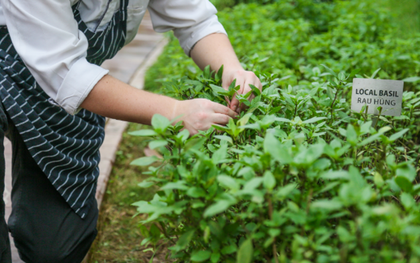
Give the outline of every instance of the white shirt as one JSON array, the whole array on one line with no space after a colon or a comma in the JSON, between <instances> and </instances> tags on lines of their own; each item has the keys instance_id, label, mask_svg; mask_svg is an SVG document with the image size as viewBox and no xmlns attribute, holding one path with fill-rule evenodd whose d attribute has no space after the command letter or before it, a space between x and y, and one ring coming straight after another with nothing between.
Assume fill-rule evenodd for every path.
<instances>
[{"instance_id":1,"label":"white shirt","mask_svg":"<svg viewBox=\"0 0 420 263\"><path fill-rule=\"evenodd\" d=\"M14 46L20 56L43 90L54 100L70 114L75 114L83 101L96 84L108 71L96 65L89 63L86 59L88 44L86 37L79 29L73 15L71 6L79 0L45 0L41 1L29 0L0 0L0 25L7 25ZM130 0L128 7L127 28L127 39L126 44L134 38L147 7L150 13L154 29L158 32L173 30L187 56L196 42L207 35L214 33L226 33L223 27L218 21L215 7L207 0ZM81 17L91 30L101 30L106 27L113 15L119 8L120 0L82 0L79 9Z\"/></svg>"}]
</instances>

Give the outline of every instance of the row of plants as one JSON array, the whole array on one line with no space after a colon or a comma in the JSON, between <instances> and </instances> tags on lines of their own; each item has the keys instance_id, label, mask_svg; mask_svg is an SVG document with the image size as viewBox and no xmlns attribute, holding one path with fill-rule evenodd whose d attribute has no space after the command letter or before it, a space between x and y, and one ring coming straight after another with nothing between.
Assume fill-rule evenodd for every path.
<instances>
[{"instance_id":1,"label":"row of plants","mask_svg":"<svg viewBox=\"0 0 420 263\"><path fill-rule=\"evenodd\" d=\"M144 155L144 150L147 145L147 138L141 137L134 137L124 133L119 147L107 185L106 191L100 208L100 212L98 220L98 234L89 252L89 256L86 262L95 263L120 262L129 263L139 263L148 262L153 254L147 247L141 245L139 240L143 239L139 225L146 215L134 217L136 210L131 204L139 200L148 200L152 198L156 191L153 187L139 191L138 182L147 178L147 175L141 175L142 171L139 167L130 165L131 161ZM158 254L154 254L154 259L158 262L165 262L165 255L169 253L166 249L161 248ZM134 123L130 123L127 129L127 132L138 130L146 126ZM147 170L143 167L143 171Z\"/></svg>"},{"instance_id":2,"label":"row of plants","mask_svg":"<svg viewBox=\"0 0 420 263\"><path fill-rule=\"evenodd\" d=\"M140 190L154 186L158 189L153 198L134 203L139 214L148 215L142 222L143 245L152 245L155 254L164 239L171 253L166 261L190 262L420 262L420 207L418 203L420 188L420 77L420 34L396 37L398 27L394 23L390 10L373 0L335 1L290 0L263 4L241 4L219 13L219 18L224 24L245 68L255 71L263 82L263 91L253 88L255 98L249 103L247 93L236 97L249 108L226 126L216 126L191 137L179 122L175 125L160 115L153 116L152 128L129 132L133 136L149 138L148 147L157 151L162 157L151 156L137 159L131 165L148 167L146 174L150 176L139 184ZM221 70L212 73L208 67L202 73L183 57L173 40L165 51L166 60L158 62L150 72L146 85L178 99L205 98L225 104L225 96L233 96L237 88L234 84L227 90L221 88ZM405 79L402 116L378 116L376 120L363 112L351 112L350 103L353 77L396 79ZM161 77L159 84L150 81Z\"/></svg>"}]
</instances>

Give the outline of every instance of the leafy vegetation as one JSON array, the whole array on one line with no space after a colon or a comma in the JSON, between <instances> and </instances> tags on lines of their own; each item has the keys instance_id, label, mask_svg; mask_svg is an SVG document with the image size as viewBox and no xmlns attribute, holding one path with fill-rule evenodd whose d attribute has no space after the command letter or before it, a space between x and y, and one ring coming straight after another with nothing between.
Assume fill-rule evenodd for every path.
<instances>
[{"instance_id":1,"label":"leafy vegetation","mask_svg":"<svg viewBox=\"0 0 420 263\"><path fill-rule=\"evenodd\" d=\"M98 225L98 235L89 254L89 262L95 263L118 262L148 262L153 255L153 247L145 246L141 244L142 233L138 226L144 218L143 216L132 217L136 214L136 210L131 204L140 199L151 199L156 191L153 187L146 189L139 189L137 186L139 180L143 180L148 177L140 174L145 170L142 167L130 166L131 161L143 155L143 151L147 144L147 139L139 137L132 137L125 133L122 140L110 177L107 188L101 207ZM166 249L160 249L155 258L163 262L167 253ZM142 128L142 125L131 123L128 128L128 132L137 130Z\"/></svg>"},{"instance_id":2,"label":"leafy vegetation","mask_svg":"<svg viewBox=\"0 0 420 263\"><path fill-rule=\"evenodd\" d=\"M163 239L170 243L171 258L181 262L420 262L420 207L418 203L420 164L420 76L419 34L396 38L397 27L388 8L373 1L333 1L323 2L300 0L275 2L263 5L241 4L219 14L246 69L257 71L264 85L263 92L253 89L255 99L249 102L246 94L237 97L250 108L225 127L217 126L192 138L179 124L172 126L170 121L157 114L153 119L152 128L135 131L130 135L150 138L149 148L157 150L163 157L143 157L133 161L132 165L148 167L149 178L139 183L142 188L155 187L159 189L152 200L135 202L139 214L149 214L140 230L147 237L142 244L156 244ZM200 76L196 67L180 58L182 53L171 43L164 53L172 63L159 63L149 73L155 79L161 78L159 91L181 99L201 97L224 103L224 96L235 94L234 84L227 92L221 88L220 71L212 73L208 68ZM403 115L397 117L381 116L373 122L370 115L350 111L351 82L354 76L406 80L403 102Z\"/></svg>"}]
</instances>

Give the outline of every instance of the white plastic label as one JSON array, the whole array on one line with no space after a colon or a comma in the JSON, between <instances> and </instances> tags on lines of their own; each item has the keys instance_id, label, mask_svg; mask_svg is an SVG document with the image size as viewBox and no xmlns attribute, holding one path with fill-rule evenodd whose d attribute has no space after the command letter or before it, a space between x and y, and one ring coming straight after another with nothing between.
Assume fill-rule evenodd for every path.
<instances>
[{"instance_id":1,"label":"white plastic label","mask_svg":"<svg viewBox=\"0 0 420 263\"><path fill-rule=\"evenodd\" d=\"M396 116L400 116L402 109L402 101L404 81L392 80L368 79L354 78L352 91L351 108L353 111L360 112L363 106L367 105L367 113L376 115L380 114L378 108L382 106L381 115Z\"/></svg>"}]
</instances>

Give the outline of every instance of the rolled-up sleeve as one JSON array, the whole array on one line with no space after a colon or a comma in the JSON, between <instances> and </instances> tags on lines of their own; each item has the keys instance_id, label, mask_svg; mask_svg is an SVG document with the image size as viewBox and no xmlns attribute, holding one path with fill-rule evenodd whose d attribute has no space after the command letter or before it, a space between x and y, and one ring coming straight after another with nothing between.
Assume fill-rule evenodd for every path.
<instances>
[{"instance_id":1,"label":"rolled-up sleeve","mask_svg":"<svg viewBox=\"0 0 420 263\"><path fill-rule=\"evenodd\" d=\"M219 21L216 15L217 11L215 7L210 2L206 0L151 0L148 7L151 17L153 25L155 31L162 32L173 30L174 34L178 39L182 48L187 55L189 55L192 48L199 40L212 33L222 33L227 34L225 30Z\"/></svg>"},{"instance_id":2,"label":"rolled-up sleeve","mask_svg":"<svg viewBox=\"0 0 420 263\"><path fill-rule=\"evenodd\" d=\"M83 101L97 83L108 71L96 65L89 63L86 59L88 42L84 34L78 30L78 25L74 18L71 5L69 0L52 0L44 1L22 0L0 0L7 25L14 47L42 89L54 100L70 114L75 114Z\"/></svg>"}]
</instances>

